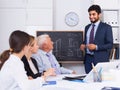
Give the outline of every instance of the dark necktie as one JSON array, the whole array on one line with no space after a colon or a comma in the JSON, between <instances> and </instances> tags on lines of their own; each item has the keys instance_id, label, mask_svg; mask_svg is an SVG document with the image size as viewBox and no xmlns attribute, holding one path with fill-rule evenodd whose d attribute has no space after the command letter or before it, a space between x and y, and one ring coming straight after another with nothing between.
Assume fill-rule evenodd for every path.
<instances>
[{"instance_id":1,"label":"dark necktie","mask_svg":"<svg viewBox=\"0 0 120 90\"><path fill-rule=\"evenodd\" d=\"M49 53L46 54L46 55L48 58L51 64L51 67L54 68L55 68L55 70L56 74L60 74L60 72L55 63L52 59L52 55Z\"/></svg>"},{"instance_id":2,"label":"dark necktie","mask_svg":"<svg viewBox=\"0 0 120 90\"><path fill-rule=\"evenodd\" d=\"M95 25L93 24L92 23L92 28L90 32L90 35L89 42L91 45L94 41L94 29Z\"/></svg>"}]
</instances>

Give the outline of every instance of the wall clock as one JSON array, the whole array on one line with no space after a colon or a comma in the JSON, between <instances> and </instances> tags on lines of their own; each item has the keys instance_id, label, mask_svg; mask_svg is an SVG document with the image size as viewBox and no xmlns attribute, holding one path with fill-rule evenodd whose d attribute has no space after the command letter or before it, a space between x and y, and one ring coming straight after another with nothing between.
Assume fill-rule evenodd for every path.
<instances>
[{"instance_id":1,"label":"wall clock","mask_svg":"<svg viewBox=\"0 0 120 90\"><path fill-rule=\"evenodd\" d=\"M66 14L65 17L65 23L69 26L76 26L79 22L79 17L77 13L74 12L70 12Z\"/></svg>"}]
</instances>

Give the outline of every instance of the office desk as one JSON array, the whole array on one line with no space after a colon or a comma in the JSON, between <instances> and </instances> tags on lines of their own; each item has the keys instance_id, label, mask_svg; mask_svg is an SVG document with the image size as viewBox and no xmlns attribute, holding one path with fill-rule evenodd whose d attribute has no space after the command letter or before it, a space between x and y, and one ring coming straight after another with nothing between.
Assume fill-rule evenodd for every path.
<instances>
[{"instance_id":1,"label":"office desk","mask_svg":"<svg viewBox=\"0 0 120 90\"><path fill-rule=\"evenodd\" d=\"M61 79L65 76L67 75L59 75L56 77L50 77L47 79L52 81L55 80L57 81L57 84L55 85L47 85L40 88L39 90L101 90L101 88L103 88L105 86L116 87L120 87L120 82L108 82L94 83L88 83L76 82L64 80Z\"/></svg>"}]
</instances>

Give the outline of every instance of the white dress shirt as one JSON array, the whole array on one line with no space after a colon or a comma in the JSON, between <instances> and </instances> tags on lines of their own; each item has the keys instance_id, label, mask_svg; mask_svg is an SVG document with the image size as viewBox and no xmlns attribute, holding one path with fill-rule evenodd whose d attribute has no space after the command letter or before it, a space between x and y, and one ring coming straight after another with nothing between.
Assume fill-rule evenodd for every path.
<instances>
[{"instance_id":1,"label":"white dress shirt","mask_svg":"<svg viewBox=\"0 0 120 90\"><path fill-rule=\"evenodd\" d=\"M33 63L32 60L28 60L29 65L34 74L37 74L38 72Z\"/></svg>"},{"instance_id":2,"label":"white dress shirt","mask_svg":"<svg viewBox=\"0 0 120 90\"><path fill-rule=\"evenodd\" d=\"M28 78L26 74L26 72L24 68L24 65L20 58L14 55L10 55L9 59L5 62L0 72L0 90L35 90L39 89L42 85L43 79L40 77L36 79L30 80Z\"/></svg>"},{"instance_id":3,"label":"white dress shirt","mask_svg":"<svg viewBox=\"0 0 120 90\"><path fill-rule=\"evenodd\" d=\"M33 59L34 57L37 62L40 73L47 70L47 69L52 68L51 64L48 57L46 56L47 52L44 51L39 49L37 53L32 55ZM56 65L57 69L59 69L60 73L63 74L69 74L73 72L72 70L67 69L63 67L60 67L60 66L57 60L53 54L52 55L52 51L48 53L51 53L53 61Z\"/></svg>"}]
</instances>

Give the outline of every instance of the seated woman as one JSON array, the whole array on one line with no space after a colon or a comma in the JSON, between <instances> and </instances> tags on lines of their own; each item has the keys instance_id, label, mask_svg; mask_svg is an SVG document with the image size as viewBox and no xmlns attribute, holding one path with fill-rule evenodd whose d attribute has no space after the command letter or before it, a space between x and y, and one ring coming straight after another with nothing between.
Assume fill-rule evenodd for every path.
<instances>
[{"instance_id":1,"label":"seated woman","mask_svg":"<svg viewBox=\"0 0 120 90\"><path fill-rule=\"evenodd\" d=\"M35 38L36 37L30 36L30 44L29 42L30 47L29 51L26 53L25 54L22 58L23 64L24 62L24 67L27 73L28 78L30 79L34 79L41 76L42 75L44 74L42 73L39 73L39 71L36 60L30 56L32 55L32 54L37 52L38 48L37 42ZM54 70L52 67L51 69L50 69L43 73L46 74L53 73L52 75L54 75Z\"/></svg>"},{"instance_id":2,"label":"seated woman","mask_svg":"<svg viewBox=\"0 0 120 90\"><path fill-rule=\"evenodd\" d=\"M12 32L9 38L9 43L10 49L4 51L0 56L0 63L1 61L0 66L0 90L36 90L40 89L43 85L48 76L52 74L53 73L47 72L49 73L46 73L40 77L36 78L37 79L32 79L30 80L26 74L26 70L25 72L23 61L22 63L21 59L25 53L29 51L30 47L29 44L30 40L30 36L26 33L22 31L18 30L16 30Z\"/></svg>"}]
</instances>

